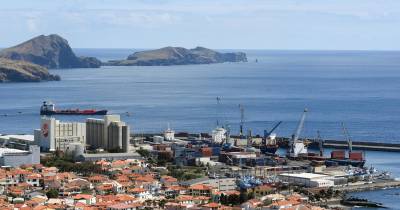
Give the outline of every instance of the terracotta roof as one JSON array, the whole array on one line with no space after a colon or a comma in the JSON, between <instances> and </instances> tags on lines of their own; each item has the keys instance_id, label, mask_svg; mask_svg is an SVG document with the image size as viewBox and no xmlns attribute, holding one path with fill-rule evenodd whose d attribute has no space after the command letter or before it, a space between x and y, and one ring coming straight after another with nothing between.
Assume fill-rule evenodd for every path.
<instances>
[{"instance_id":1,"label":"terracotta roof","mask_svg":"<svg viewBox=\"0 0 400 210\"><path fill-rule=\"evenodd\" d=\"M219 195L223 194L226 195L231 195L235 194L236 195L240 195L240 192L235 190L230 190L232 191L217 191L212 194Z\"/></svg>"},{"instance_id":2,"label":"terracotta roof","mask_svg":"<svg viewBox=\"0 0 400 210\"><path fill-rule=\"evenodd\" d=\"M194 200L210 200L210 197L204 196L197 196L192 199Z\"/></svg>"},{"instance_id":3,"label":"terracotta roof","mask_svg":"<svg viewBox=\"0 0 400 210\"><path fill-rule=\"evenodd\" d=\"M181 186L175 185L171 186L170 186L165 189L167 190L171 190L175 191L184 190L185 188Z\"/></svg>"},{"instance_id":4,"label":"terracotta roof","mask_svg":"<svg viewBox=\"0 0 400 210\"><path fill-rule=\"evenodd\" d=\"M147 191L145 189L141 188L132 188L127 190L129 191L127 192L134 193L141 193Z\"/></svg>"},{"instance_id":5,"label":"terracotta roof","mask_svg":"<svg viewBox=\"0 0 400 210\"><path fill-rule=\"evenodd\" d=\"M174 200L181 201L188 201L193 200L193 196L187 195L180 195Z\"/></svg>"},{"instance_id":6,"label":"terracotta roof","mask_svg":"<svg viewBox=\"0 0 400 210\"><path fill-rule=\"evenodd\" d=\"M204 207L209 208L217 208L221 205L218 203L212 202L213 203L209 203L202 206Z\"/></svg>"},{"instance_id":7,"label":"terracotta roof","mask_svg":"<svg viewBox=\"0 0 400 210\"><path fill-rule=\"evenodd\" d=\"M124 204L126 203L116 203L118 204L109 205L108 208L117 209L127 209L137 207L142 206L142 204L138 203Z\"/></svg>"},{"instance_id":8,"label":"terracotta roof","mask_svg":"<svg viewBox=\"0 0 400 210\"><path fill-rule=\"evenodd\" d=\"M117 196L115 195L96 195L96 198L97 202L102 202L115 201L117 200Z\"/></svg>"},{"instance_id":9,"label":"terracotta roof","mask_svg":"<svg viewBox=\"0 0 400 210\"><path fill-rule=\"evenodd\" d=\"M144 175L146 176L141 176L136 178L135 181L140 182L152 182L156 180L150 175Z\"/></svg>"},{"instance_id":10,"label":"terracotta roof","mask_svg":"<svg viewBox=\"0 0 400 210\"><path fill-rule=\"evenodd\" d=\"M29 174L27 177L27 179L39 179L43 176L41 174L33 173L34 174Z\"/></svg>"},{"instance_id":11,"label":"terracotta roof","mask_svg":"<svg viewBox=\"0 0 400 210\"><path fill-rule=\"evenodd\" d=\"M90 181L105 181L109 179L105 176L101 175L94 175L92 176L91 176L87 179Z\"/></svg>"},{"instance_id":12,"label":"terracotta roof","mask_svg":"<svg viewBox=\"0 0 400 210\"><path fill-rule=\"evenodd\" d=\"M93 198L93 196L88 194L76 194L78 195L74 195L72 198L75 200L79 200L83 199L87 200Z\"/></svg>"},{"instance_id":13,"label":"terracotta roof","mask_svg":"<svg viewBox=\"0 0 400 210\"><path fill-rule=\"evenodd\" d=\"M137 200L135 197L127 194L117 194L116 196L118 201L125 202L129 201L133 201Z\"/></svg>"},{"instance_id":14,"label":"terracotta roof","mask_svg":"<svg viewBox=\"0 0 400 210\"><path fill-rule=\"evenodd\" d=\"M195 184L197 185L190 186L189 189L194 190L210 190L213 188L207 185L201 184Z\"/></svg>"}]
</instances>

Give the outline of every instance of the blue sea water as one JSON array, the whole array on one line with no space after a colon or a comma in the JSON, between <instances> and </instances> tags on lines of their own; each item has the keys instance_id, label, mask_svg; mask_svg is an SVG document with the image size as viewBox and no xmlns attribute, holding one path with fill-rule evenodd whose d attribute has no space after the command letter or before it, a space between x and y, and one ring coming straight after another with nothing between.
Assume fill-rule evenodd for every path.
<instances>
[{"instance_id":1,"label":"blue sea water","mask_svg":"<svg viewBox=\"0 0 400 210\"><path fill-rule=\"evenodd\" d=\"M364 198L372 201L381 203L387 208L362 208L364 207L352 208L355 210L369 210L373 209L392 210L399 210L400 208L399 204L400 196L400 189L398 188L396 189L389 189L366 192L362 192L354 193L352 195L360 198Z\"/></svg>"},{"instance_id":2,"label":"blue sea water","mask_svg":"<svg viewBox=\"0 0 400 210\"><path fill-rule=\"evenodd\" d=\"M39 109L43 100L51 100L61 108L87 108L108 109L111 113L122 114L122 118L130 124L133 132L160 132L166 128L168 123L177 131L200 132L210 132L216 125L217 119L229 125L233 133L237 133L240 119L238 104L245 106L245 129L251 128L254 134L262 134L263 129L270 129L277 121L284 121L276 131L279 136L288 136L293 133L304 107L309 110L302 136L313 138L319 130L324 139L344 139L340 122L345 123L353 140L400 143L400 52L348 51L288 51L266 50L243 50L248 54L249 63L229 63L204 65L133 67L116 67L106 66L99 69L71 69L51 70L51 73L58 74L62 77L62 81L58 82L0 84L0 133L33 133L33 129L39 128ZM372 164L383 170L390 170L400 178L400 153L367 152L368 164ZM76 49L77 54L97 57L103 60L122 59L136 50L133 49ZM396 193L376 191L362 194L396 207L392 202ZM58 117L62 120L84 120L84 117ZM221 105L217 108L216 97L221 97Z\"/></svg>"},{"instance_id":3,"label":"blue sea water","mask_svg":"<svg viewBox=\"0 0 400 210\"><path fill-rule=\"evenodd\" d=\"M137 67L114 67L106 66L99 69L72 69L50 70L55 74L59 74L63 80L59 82L0 84L0 115L7 114L7 117L0 117L0 133L30 133L39 126L39 108L42 101L51 100L61 108L90 108L107 109L112 113L124 114L128 112L133 114L123 117L131 126L134 132L158 132L164 130L169 122L176 131L209 132L215 127L217 118L224 122L228 123L233 133L237 132L240 118L238 104L243 104L245 108L245 127L253 129L253 133L261 134L263 129L270 128L278 121L284 121L276 132L282 136L289 136L294 130L304 108L308 108L309 112L302 137L315 137L318 129L324 139L344 139L340 122L345 122L351 136L355 140L395 142L400 143L400 60L400 52L338 51L304 51L244 50L248 55L249 63L230 63L203 65ZM95 56L103 60L122 59L135 50L123 49L77 49L77 54ZM216 97L221 97L221 104L217 113ZM67 120L84 119L79 117L61 117Z\"/></svg>"}]
</instances>

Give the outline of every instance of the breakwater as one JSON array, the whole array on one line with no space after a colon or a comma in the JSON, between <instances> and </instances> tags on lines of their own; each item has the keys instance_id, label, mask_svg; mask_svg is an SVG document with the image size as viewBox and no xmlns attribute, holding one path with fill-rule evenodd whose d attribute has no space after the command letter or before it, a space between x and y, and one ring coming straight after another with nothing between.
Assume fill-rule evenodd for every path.
<instances>
[{"instance_id":1,"label":"breakwater","mask_svg":"<svg viewBox=\"0 0 400 210\"><path fill-rule=\"evenodd\" d=\"M353 141L352 144L353 149L357 150L374 151L400 152L400 144L387 143L367 141ZM326 139L328 140L323 140L323 148L348 149L348 144L346 140L332 140ZM176 138L187 139L194 139L211 138L211 135L207 133L201 133L201 135L197 133L195 134L182 132L176 134ZM277 141L280 147L286 148L290 139L287 137L277 137ZM162 133L148 133L144 134L135 134L132 136L146 138L150 140L154 135L162 136ZM318 148L318 144L319 144L318 140L314 139L303 139L309 146L311 148ZM254 139L261 138L261 136L257 135L252 137ZM231 138L239 138L239 136L231 136Z\"/></svg>"}]
</instances>

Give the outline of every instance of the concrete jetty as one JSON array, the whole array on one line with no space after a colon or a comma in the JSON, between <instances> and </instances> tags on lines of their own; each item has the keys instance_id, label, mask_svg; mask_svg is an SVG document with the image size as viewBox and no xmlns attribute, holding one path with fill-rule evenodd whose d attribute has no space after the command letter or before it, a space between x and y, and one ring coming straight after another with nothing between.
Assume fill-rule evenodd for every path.
<instances>
[{"instance_id":1,"label":"concrete jetty","mask_svg":"<svg viewBox=\"0 0 400 210\"><path fill-rule=\"evenodd\" d=\"M375 151L399 152L400 152L400 143L396 144L397 143L385 143L369 141L352 141L352 148L356 150ZM324 140L323 146L324 148L347 149L348 147L347 141L343 140L332 140L326 139L328 140ZM287 137L277 137L277 142L282 148L286 148L290 139ZM179 133L179 131L175 136L178 138L198 137L200 133L195 133L195 134L183 132ZM144 134L135 134L136 137L150 138L156 135L163 135L160 133L146 133ZM314 148L318 148L318 141L315 139L303 139L309 143L309 147ZM202 133L203 138L211 137L211 135L207 133ZM258 134L257 136L253 136L253 138L261 138ZM231 138L240 138L237 136L231 136Z\"/></svg>"}]
</instances>

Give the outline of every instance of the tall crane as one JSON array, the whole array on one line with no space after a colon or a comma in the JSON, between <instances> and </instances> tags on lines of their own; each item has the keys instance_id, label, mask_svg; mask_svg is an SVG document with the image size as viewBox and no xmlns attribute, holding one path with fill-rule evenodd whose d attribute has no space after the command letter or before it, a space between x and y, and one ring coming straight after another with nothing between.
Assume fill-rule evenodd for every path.
<instances>
[{"instance_id":1,"label":"tall crane","mask_svg":"<svg viewBox=\"0 0 400 210\"><path fill-rule=\"evenodd\" d=\"M240 138L243 138L244 134L243 132L244 122L244 106L241 104L239 104L240 114L240 134L239 132Z\"/></svg>"},{"instance_id":2,"label":"tall crane","mask_svg":"<svg viewBox=\"0 0 400 210\"><path fill-rule=\"evenodd\" d=\"M219 114L220 110L219 111L220 107L220 101L221 101L220 97L216 97L217 102L216 113L216 119L217 117L216 122L218 128L219 126L219 116L220 118Z\"/></svg>"},{"instance_id":3,"label":"tall crane","mask_svg":"<svg viewBox=\"0 0 400 210\"><path fill-rule=\"evenodd\" d=\"M323 143L324 145L324 140L322 138L320 134L320 131L317 131L317 139L319 147L320 156L322 157L324 152Z\"/></svg>"},{"instance_id":4,"label":"tall crane","mask_svg":"<svg viewBox=\"0 0 400 210\"><path fill-rule=\"evenodd\" d=\"M252 130L250 129L248 130L247 139L247 147L251 147L253 142L252 135Z\"/></svg>"},{"instance_id":5,"label":"tall crane","mask_svg":"<svg viewBox=\"0 0 400 210\"><path fill-rule=\"evenodd\" d=\"M349 152L352 152L352 141L348 132L348 131L343 122L341 123L343 131L343 132L346 138L348 144Z\"/></svg>"},{"instance_id":6,"label":"tall crane","mask_svg":"<svg viewBox=\"0 0 400 210\"><path fill-rule=\"evenodd\" d=\"M307 150L303 142L304 141L299 141L299 137L304 126L305 119L306 117L306 113L309 111L306 109L304 109L303 113L300 120L296 130L291 139L290 146L289 156L292 157L296 157L301 153L307 153Z\"/></svg>"}]
</instances>

